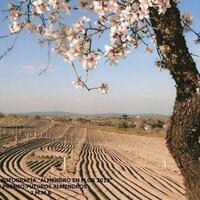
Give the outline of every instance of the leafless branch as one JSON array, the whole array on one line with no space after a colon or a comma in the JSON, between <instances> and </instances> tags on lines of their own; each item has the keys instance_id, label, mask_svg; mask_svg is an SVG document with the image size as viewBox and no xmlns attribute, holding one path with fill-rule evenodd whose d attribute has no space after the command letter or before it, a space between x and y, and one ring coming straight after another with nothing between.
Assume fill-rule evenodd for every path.
<instances>
[{"instance_id":1,"label":"leafless branch","mask_svg":"<svg viewBox=\"0 0 200 200\"><path fill-rule=\"evenodd\" d=\"M191 55L196 57L200 57L199 55L192 53L191 54Z\"/></svg>"},{"instance_id":2,"label":"leafless branch","mask_svg":"<svg viewBox=\"0 0 200 200\"><path fill-rule=\"evenodd\" d=\"M16 34L17 33L10 33L6 35L1 35L0 38L1 39L7 38Z\"/></svg>"},{"instance_id":3,"label":"leafless branch","mask_svg":"<svg viewBox=\"0 0 200 200\"><path fill-rule=\"evenodd\" d=\"M85 89L86 88L88 91L99 89L102 87L98 86L100 87L91 87L93 88L88 87L86 83L87 83L87 81L85 82L81 79L81 75L80 77L74 63L72 61L71 63L73 68L76 75L78 81L81 82L81 83Z\"/></svg>"},{"instance_id":4,"label":"leafless branch","mask_svg":"<svg viewBox=\"0 0 200 200\"><path fill-rule=\"evenodd\" d=\"M198 33L192 28L190 28L192 27L187 24L183 22L183 25L191 31L199 38L200 37L200 33Z\"/></svg>"},{"instance_id":5,"label":"leafless branch","mask_svg":"<svg viewBox=\"0 0 200 200\"><path fill-rule=\"evenodd\" d=\"M12 48L13 49L20 34L22 30L22 28L17 34L16 32L16 36L11 46L7 48L5 52L2 52L4 53L0 55L0 60L2 60L6 55L7 57L7 55L11 50L12 52Z\"/></svg>"},{"instance_id":6,"label":"leafless branch","mask_svg":"<svg viewBox=\"0 0 200 200\"><path fill-rule=\"evenodd\" d=\"M51 61L51 50L50 41L48 41L48 51L47 55L48 59L47 58L47 63L44 69L41 70L39 74L38 72L38 76L39 76L45 73L46 73L50 65Z\"/></svg>"}]
</instances>

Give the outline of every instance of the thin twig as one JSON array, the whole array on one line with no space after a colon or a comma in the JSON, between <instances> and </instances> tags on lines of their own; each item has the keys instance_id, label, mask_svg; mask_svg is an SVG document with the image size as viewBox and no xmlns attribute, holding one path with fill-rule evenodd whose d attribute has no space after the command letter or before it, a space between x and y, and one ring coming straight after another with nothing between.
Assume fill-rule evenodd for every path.
<instances>
[{"instance_id":1,"label":"thin twig","mask_svg":"<svg viewBox=\"0 0 200 200\"><path fill-rule=\"evenodd\" d=\"M200 56L196 54L190 53L191 55L196 57L200 57Z\"/></svg>"},{"instance_id":2,"label":"thin twig","mask_svg":"<svg viewBox=\"0 0 200 200\"><path fill-rule=\"evenodd\" d=\"M40 73L38 73L38 77L39 76L43 74L46 73L50 65L51 59L51 52L50 45L50 41L48 41L48 55L47 53L48 59L47 64L45 68L40 71Z\"/></svg>"},{"instance_id":3,"label":"thin twig","mask_svg":"<svg viewBox=\"0 0 200 200\"><path fill-rule=\"evenodd\" d=\"M22 30L22 28L17 34L11 46L7 48L7 49L4 53L0 55L0 60L4 59L2 58L8 55L7 54L11 51L12 51L12 50L14 47L18 38L20 33Z\"/></svg>"},{"instance_id":4,"label":"thin twig","mask_svg":"<svg viewBox=\"0 0 200 200\"><path fill-rule=\"evenodd\" d=\"M86 74L86 82L85 80L86 84L88 80L89 71L87 69Z\"/></svg>"},{"instance_id":5,"label":"thin twig","mask_svg":"<svg viewBox=\"0 0 200 200\"><path fill-rule=\"evenodd\" d=\"M71 62L73 68L77 77L77 79L81 79L80 78L78 74L77 70L73 62Z\"/></svg>"},{"instance_id":6,"label":"thin twig","mask_svg":"<svg viewBox=\"0 0 200 200\"><path fill-rule=\"evenodd\" d=\"M80 76L79 75L74 63L72 61L71 63L75 73L78 80L79 81L81 82L82 86L88 90L89 91L94 90L102 88L100 87L91 87L93 88L88 87L86 83L83 81L82 81Z\"/></svg>"},{"instance_id":7,"label":"thin twig","mask_svg":"<svg viewBox=\"0 0 200 200\"><path fill-rule=\"evenodd\" d=\"M191 31L198 37L200 37L200 33L198 33L188 25L184 22L182 23Z\"/></svg>"},{"instance_id":8,"label":"thin twig","mask_svg":"<svg viewBox=\"0 0 200 200\"><path fill-rule=\"evenodd\" d=\"M9 37L15 35L17 33L12 33L5 35L1 35L0 38L1 39Z\"/></svg>"}]
</instances>

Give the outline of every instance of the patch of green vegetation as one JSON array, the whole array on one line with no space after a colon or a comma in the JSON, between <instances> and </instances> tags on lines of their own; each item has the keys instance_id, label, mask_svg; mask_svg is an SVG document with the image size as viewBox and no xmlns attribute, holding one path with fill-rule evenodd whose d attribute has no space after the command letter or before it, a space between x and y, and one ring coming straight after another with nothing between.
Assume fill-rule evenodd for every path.
<instances>
[{"instance_id":1,"label":"patch of green vegetation","mask_svg":"<svg viewBox=\"0 0 200 200\"><path fill-rule=\"evenodd\" d=\"M151 124L151 127L154 128L163 128L164 124L165 123L159 120L155 123Z\"/></svg>"}]
</instances>

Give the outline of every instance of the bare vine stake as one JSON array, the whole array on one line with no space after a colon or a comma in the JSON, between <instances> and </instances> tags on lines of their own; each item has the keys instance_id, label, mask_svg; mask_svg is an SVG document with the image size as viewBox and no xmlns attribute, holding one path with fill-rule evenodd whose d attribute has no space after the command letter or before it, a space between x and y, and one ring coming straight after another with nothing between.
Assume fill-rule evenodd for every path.
<instances>
[{"instance_id":1,"label":"bare vine stake","mask_svg":"<svg viewBox=\"0 0 200 200\"><path fill-rule=\"evenodd\" d=\"M164 168L167 169L167 165L165 157L163 161L164 163Z\"/></svg>"},{"instance_id":2,"label":"bare vine stake","mask_svg":"<svg viewBox=\"0 0 200 200\"><path fill-rule=\"evenodd\" d=\"M67 157L65 155L63 158L63 171L66 171L67 167Z\"/></svg>"},{"instance_id":3,"label":"bare vine stake","mask_svg":"<svg viewBox=\"0 0 200 200\"><path fill-rule=\"evenodd\" d=\"M16 134L15 139L16 144L18 142L18 138Z\"/></svg>"}]
</instances>

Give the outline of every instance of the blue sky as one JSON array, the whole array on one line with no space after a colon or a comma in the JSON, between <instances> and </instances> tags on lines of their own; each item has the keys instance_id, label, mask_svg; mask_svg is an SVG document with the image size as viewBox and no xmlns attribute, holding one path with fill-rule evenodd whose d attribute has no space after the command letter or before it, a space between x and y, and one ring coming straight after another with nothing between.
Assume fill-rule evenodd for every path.
<instances>
[{"instance_id":1,"label":"blue sky","mask_svg":"<svg viewBox=\"0 0 200 200\"><path fill-rule=\"evenodd\" d=\"M158 71L160 70L153 65L157 57L156 53L151 55L144 54L144 49L140 49L132 52L127 59L120 62L118 66L111 66L101 61L96 70L89 75L89 86L95 86L103 82L109 83L109 93L106 95L102 95L97 91L76 90L71 82L76 79L71 66L66 63L60 58L52 54L51 59L51 64L47 73L41 76L37 76L40 69L44 67L47 62L47 46L40 47L37 42L38 38L29 34L24 32L19 38L13 51L9 53L7 57L0 61L0 112L10 112L15 113L37 111L63 111L85 113L107 113L111 112L118 113L150 113L171 114L175 96L174 82L166 70ZM198 0L191 0L189 4L187 0L182 0L180 7L181 11L190 12L194 17L194 22L193 27L200 32L200 23L199 4ZM195 36L191 34L186 34L188 45L192 53L200 54L200 45L194 45ZM0 20L1 25L0 36L8 32L7 22ZM0 40L0 53L12 42L9 40ZM5 7L6 1L0 1L0 8ZM200 65L199 58L195 58L198 66ZM98 46L102 41L97 41ZM2 20L2 12L0 17Z\"/></svg>"}]
</instances>

